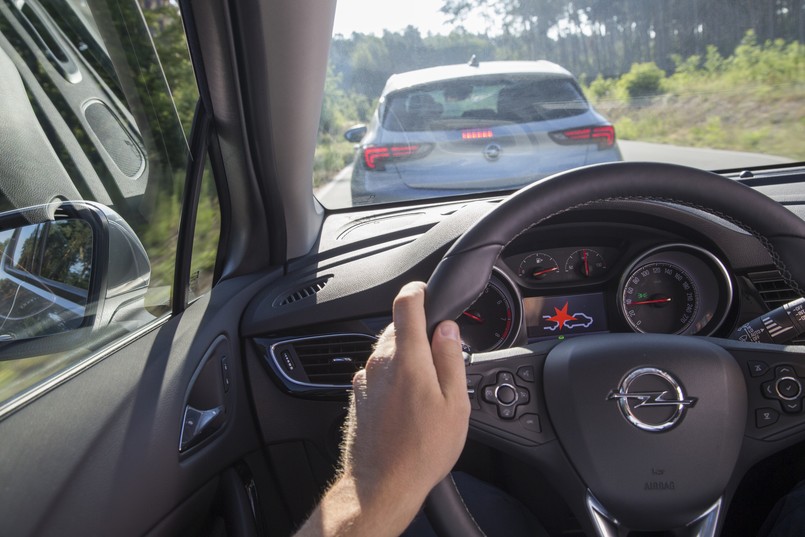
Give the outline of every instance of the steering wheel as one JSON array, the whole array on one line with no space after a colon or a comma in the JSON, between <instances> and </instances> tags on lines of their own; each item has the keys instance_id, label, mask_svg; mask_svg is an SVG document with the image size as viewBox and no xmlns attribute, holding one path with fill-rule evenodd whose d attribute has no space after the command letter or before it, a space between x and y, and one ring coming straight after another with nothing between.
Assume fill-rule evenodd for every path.
<instances>
[{"instance_id":1,"label":"steering wheel","mask_svg":"<svg viewBox=\"0 0 805 537\"><path fill-rule=\"evenodd\" d=\"M603 334L472 355L467 366L468 378L478 379L479 401L473 404L470 429L487 442L540 468L572 509L588 535L613 537L633 531L676 531L678 535L716 536L736 485L750 465L805 438L805 415L801 409L804 354L795 347L746 343L713 338L646 334ZM485 290L493 265L504 247L521 233L551 217L598 202L630 200L676 204L702 210L726 220L758 238L789 285L802 296L805 274L801 256L805 249L805 222L781 205L738 182L711 173L675 165L647 163L615 163L577 169L547 178L515 193L467 230L443 257L428 282L425 307L430 335L438 321L457 318ZM437 533L445 537L482 536L449 477L432 489L425 508Z\"/></svg>"}]
</instances>

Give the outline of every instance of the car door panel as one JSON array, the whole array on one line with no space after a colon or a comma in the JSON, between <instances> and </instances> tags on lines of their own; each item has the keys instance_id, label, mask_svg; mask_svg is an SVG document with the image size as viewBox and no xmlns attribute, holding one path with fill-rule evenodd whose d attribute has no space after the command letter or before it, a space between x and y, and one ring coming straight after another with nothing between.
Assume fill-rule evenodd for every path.
<instances>
[{"instance_id":1,"label":"car door panel","mask_svg":"<svg viewBox=\"0 0 805 537\"><path fill-rule=\"evenodd\" d=\"M231 345L230 373L232 380L226 425L203 445L180 457L179 436L188 388L201 359L220 334L237 343L238 323L246 302L264 281L245 277L219 283L211 293L189 306L184 313L171 319L1 421L0 435L5 441L0 477L4 490L0 516L5 521L3 533L11 535L141 535L153 529L158 535L164 532L159 523L180 505L190 523L199 506L210 501L205 491L223 470L259 446L252 422L238 346Z\"/></svg>"}]
</instances>

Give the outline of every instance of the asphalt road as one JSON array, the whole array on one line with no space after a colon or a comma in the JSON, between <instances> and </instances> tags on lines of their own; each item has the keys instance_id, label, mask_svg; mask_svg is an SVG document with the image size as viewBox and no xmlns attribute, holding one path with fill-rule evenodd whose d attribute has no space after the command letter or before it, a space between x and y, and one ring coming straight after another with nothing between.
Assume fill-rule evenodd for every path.
<instances>
[{"instance_id":1,"label":"asphalt road","mask_svg":"<svg viewBox=\"0 0 805 537\"><path fill-rule=\"evenodd\" d=\"M623 140L618 142L624 159L628 161L649 161L679 164L702 169L728 169L791 163L791 159L775 156L768 156L763 154L702 148L674 146L663 144Z\"/></svg>"},{"instance_id":2,"label":"asphalt road","mask_svg":"<svg viewBox=\"0 0 805 537\"><path fill-rule=\"evenodd\" d=\"M754 153L689 147L672 146L664 144L621 140L619 144L625 161L650 161L680 164L703 169L728 169L791 163L791 159ZM341 208L351 206L349 182L353 167L348 166L337 175L335 179L315 191L317 197L327 208Z\"/></svg>"},{"instance_id":3,"label":"asphalt road","mask_svg":"<svg viewBox=\"0 0 805 537\"><path fill-rule=\"evenodd\" d=\"M350 178L352 173L352 165L349 165L338 173L334 179L328 183L314 190L314 194L325 207L332 208L343 208L351 206Z\"/></svg>"}]
</instances>

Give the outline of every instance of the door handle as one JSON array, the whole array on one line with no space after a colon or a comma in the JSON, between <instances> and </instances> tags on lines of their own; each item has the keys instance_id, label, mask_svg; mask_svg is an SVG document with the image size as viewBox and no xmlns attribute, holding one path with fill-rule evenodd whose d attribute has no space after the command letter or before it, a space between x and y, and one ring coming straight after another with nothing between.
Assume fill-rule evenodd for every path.
<instances>
[{"instance_id":1,"label":"door handle","mask_svg":"<svg viewBox=\"0 0 805 537\"><path fill-rule=\"evenodd\" d=\"M213 433L223 424L225 409L223 405L218 406L207 410L199 410L188 404L185 408L182 430L180 437L180 452L184 451L196 444Z\"/></svg>"}]
</instances>

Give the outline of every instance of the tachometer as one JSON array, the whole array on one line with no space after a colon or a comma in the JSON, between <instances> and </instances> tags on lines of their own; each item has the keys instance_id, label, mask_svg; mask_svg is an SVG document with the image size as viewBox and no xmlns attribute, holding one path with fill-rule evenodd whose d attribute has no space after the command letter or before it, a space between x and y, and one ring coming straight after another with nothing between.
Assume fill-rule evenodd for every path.
<instances>
[{"instance_id":1,"label":"tachometer","mask_svg":"<svg viewBox=\"0 0 805 537\"><path fill-rule=\"evenodd\" d=\"M462 339L471 352L484 352L500 348L506 343L510 343L516 335L521 318L519 304L515 302L505 285L493 276L483 293L456 321L460 327Z\"/></svg>"},{"instance_id":2,"label":"tachometer","mask_svg":"<svg viewBox=\"0 0 805 537\"><path fill-rule=\"evenodd\" d=\"M629 274L624 283L621 301L621 306L626 320L636 332L678 334L685 332L691 325L695 317L698 305L698 293L695 284L685 271L675 264L666 262L651 262L638 267Z\"/></svg>"}]
</instances>

